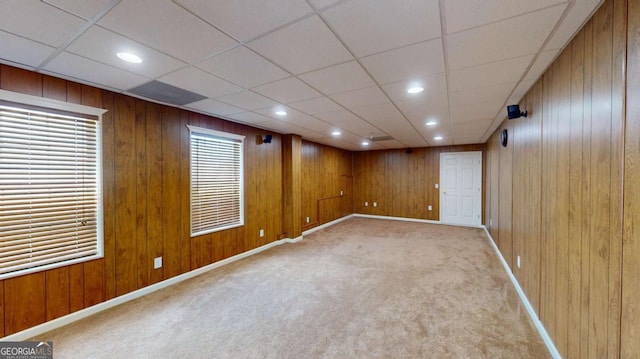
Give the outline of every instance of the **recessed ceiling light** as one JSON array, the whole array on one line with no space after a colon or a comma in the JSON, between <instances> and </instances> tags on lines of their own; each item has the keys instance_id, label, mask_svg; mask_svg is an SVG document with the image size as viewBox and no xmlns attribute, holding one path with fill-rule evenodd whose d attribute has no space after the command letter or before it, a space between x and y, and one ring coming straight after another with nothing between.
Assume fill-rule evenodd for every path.
<instances>
[{"instance_id":1,"label":"recessed ceiling light","mask_svg":"<svg viewBox=\"0 0 640 359\"><path fill-rule=\"evenodd\" d=\"M341 134L341 132L337 130L335 131L333 131L332 134L334 136L340 136Z\"/></svg>"},{"instance_id":2,"label":"recessed ceiling light","mask_svg":"<svg viewBox=\"0 0 640 359\"><path fill-rule=\"evenodd\" d=\"M275 112L276 115L281 116L286 116L287 114L287 112L283 110L279 110Z\"/></svg>"},{"instance_id":3,"label":"recessed ceiling light","mask_svg":"<svg viewBox=\"0 0 640 359\"><path fill-rule=\"evenodd\" d=\"M127 62L134 63L141 63L142 61L142 59L138 56L132 53L124 52L118 52L117 55L119 58Z\"/></svg>"},{"instance_id":4,"label":"recessed ceiling light","mask_svg":"<svg viewBox=\"0 0 640 359\"><path fill-rule=\"evenodd\" d=\"M362 141L362 145L364 146L368 146L369 144L369 142L367 141Z\"/></svg>"},{"instance_id":5,"label":"recessed ceiling light","mask_svg":"<svg viewBox=\"0 0 640 359\"><path fill-rule=\"evenodd\" d=\"M416 94L421 92L425 89L423 87L415 86L407 89L407 92L411 94Z\"/></svg>"},{"instance_id":6,"label":"recessed ceiling light","mask_svg":"<svg viewBox=\"0 0 640 359\"><path fill-rule=\"evenodd\" d=\"M441 136L435 136L433 139L438 141L443 139L443 137Z\"/></svg>"},{"instance_id":7,"label":"recessed ceiling light","mask_svg":"<svg viewBox=\"0 0 640 359\"><path fill-rule=\"evenodd\" d=\"M435 121L428 121L427 123L426 121L426 126L433 126L437 125L437 122Z\"/></svg>"}]
</instances>

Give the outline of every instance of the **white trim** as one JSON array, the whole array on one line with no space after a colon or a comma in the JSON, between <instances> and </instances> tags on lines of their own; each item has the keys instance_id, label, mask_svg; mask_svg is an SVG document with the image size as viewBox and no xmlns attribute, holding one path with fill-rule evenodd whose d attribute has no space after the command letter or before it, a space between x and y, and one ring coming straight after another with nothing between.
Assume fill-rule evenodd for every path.
<instances>
[{"instance_id":1,"label":"white trim","mask_svg":"<svg viewBox=\"0 0 640 359\"><path fill-rule=\"evenodd\" d=\"M360 214L353 214L352 216L356 217L367 218L379 219L390 220L402 221L413 222L423 223L436 224L443 224L439 221L420 219L403 217L383 216L378 215Z\"/></svg>"},{"instance_id":2,"label":"white trim","mask_svg":"<svg viewBox=\"0 0 640 359\"><path fill-rule=\"evenodd\" d=\"M561 356L536 313L532 306L511 270L486 227L482 226L488 237L489 241L493 247L504 267L528 313L549 351L549 352L554 359L561 359Z\"/></svg>"},{"instance_id":3,"label":"white trim","mask_svg":"<svg viewBox=\"0 0 640 359\"><path fill-rule=\"evenodd\" d=\"M275 241L251 250L185 273L137 290L81 310L7 336L0 339L0 341L23 341L61 327L119 305L141 297L172 285L192 278L210 271L217 268L264 251L273 247L294 241L299 241L303 237L299 237L292 240L287 238Z\"/></svg>"},{"instance_id":4,"label":"white trim","mask_svg":"<svg viewBox=\"0 0 640 359\"><path fill-rule=\"evenodd\" d=\"M0 90L0 99L6 101L52 109L71 112L79 113L96 116L100 118L108 110L67 102L24 94L5 90Z\"/></svg>"},{"instance_id":5,"label":"white trim","mask_svg":"<svg viewBox=\"0 0 640 359\"><path fill-rule=\"evenodd\" d=\"M326 223L310 229L306 231L302 232L302 237L303 237L312 233L331 226L346 220L354 216L355 215L351 214Z\"/></svg>"},{"instance_id":6,"label":"white trim","mask_svg":"<svg viewBox=\"0 0 640 359\"><path fill-rule=\"evenodd\" d=\"M474 168L474 174L479 170L479 175L477 178L479 186L477 193L473 198L474 198L475 205L473 209L474 213L473 215L478 217L477 218L476 224L470 224L451 222L442 222L442 224L457 225L480 228L482 225L482 200L483 194L482 190L483 176L483 170L482 151L465 151L461 152L441 152L439 158L440 173L439 174L439 191L438 189L440 205L439 216L440 219L444 218L444 196L442 188L443 188L445 175L444 172L443 159L448 156L452 157L472 155L474 156L474 161L479 160L479 161Z\"/></svg>"},{"instance_id":7,"label":"white trim","mask_svg":"<svg viewBox=\"0 0 640 359\"><path fill-rule=\"evenodd\" d=\"M243 143L246 136L227 132L219 131L207 128L200 127L191 125L186 125L190 132L190 133L194 132L199 133L212 135L219 138L227 140L230 142L238 142Z\"/></svg>"}]
</instances>

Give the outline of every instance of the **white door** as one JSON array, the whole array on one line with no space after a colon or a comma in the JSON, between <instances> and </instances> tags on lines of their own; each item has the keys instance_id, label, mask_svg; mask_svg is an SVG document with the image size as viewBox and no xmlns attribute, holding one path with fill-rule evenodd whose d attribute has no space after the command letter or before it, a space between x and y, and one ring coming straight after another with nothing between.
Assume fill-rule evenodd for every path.
<instances>
[{"instance_id":1,"label":"white door","mask_svg":"<svg viewBox=\"0 0 640 359\"><path fill-rule=\"evenodd\" d=\"M441 223L476 226L481 226L482 186L482 152L454 152L450 153L441 153L440 158L440 219Z\"/></svg>"}]
</instances>

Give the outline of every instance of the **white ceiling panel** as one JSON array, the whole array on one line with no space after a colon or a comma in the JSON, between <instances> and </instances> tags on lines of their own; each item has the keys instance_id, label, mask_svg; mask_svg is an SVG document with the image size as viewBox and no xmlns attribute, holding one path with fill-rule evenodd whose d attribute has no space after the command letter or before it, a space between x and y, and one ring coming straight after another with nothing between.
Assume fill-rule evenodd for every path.
<instances>
[{"instance_id":1,"label":"white ceiling panel","mask_svg":"<svg viewBox=\"0 0 640 359\"><path fill-rule=\"evenodd\" d=\"M327 7L335 4L345 0L308 0L308 1L315 9L320 10L327 8Z\"/></svg>"},{"instance_id":2,"label":"white ceiling panel","mask_svg":"<svg viewBox=\"0 0 640 359\"><path fill-rule=\"evenodd\" d=\"M456 137L454 141L450 144L461 145L470 144L474 144L483 143L483 142L479 136L474 136L476 137L460 138Z\"/></svg>"},{"instance_id":3,"label":"white ceiling panel","mask_svg":"<svg viewBox=\"0 0 640 359\"><path fill-rule=\"evenodd\" d=\"M376 85L371 78L355 60L345 63L300 75L299 78L306 82L318 90L327 95L374 86Z\"/></svg>"},{"instance_id":4,"label":"white ceiling panel","mask_svg":"<svg viewBox=\"0 0 640 359\"><path fill-rule=\"evenodd\" d=\"M18 35L55 47L59 47L78 33L87 22L82 19L39 1L13 1L0 1L0 14L2 14L2 20L0 23L0 30Z\"/></svg>"},{"instance_id":5,"label":"white ceiling panel","mask_svg":"<svg viewBox=\"0 0 640 359\"><path fill-rule=\"evenodd\" d=\"M370 105L352 109L354 113L366 121L386 132L389 127L407 123L406 119L403 116L392 103L384 103L380 104Z\"/></svg>"},{"instance_id":6,"label":"white ceiling panel","mask_svg":"<svg viewBox=\"0 0 640 359\"><path fill-rule=\"evenodd\" d=\"M78 16L88 20L92 18L105 9L109 9L119 1L113 0L84 0L80 1L76 0L42 0L45 2Z\"/></svg>"},{"instance_id":7,"label":"white ceiling panel","mask_svg":"<svg viewBox=\"0 0 640 359\"><path fill-rule=\"evenodd\" d=\"M449 68L455 70L487 63L536 53L540 48L562 14L566 5L566 3L553 7L466 31L447 36Z\"/></svg>"},{"instance_id":8,"label":"white ceiling panel","mask_svg":"<svg viewBox=\"0 0 640 359\"><path fill-rule=\"evenodd\" d=\"M240 46L221 54L210 58L196 65L202 69L239 85L249 88L288 77L288 73L278 67L244 46Z\"/></svg>"},{"instance_id":9,"label":"white ceiling panel","mask_svg":"<svg viewBox=\"0 0 640 359\"><path fill-rule=\"evenodd\" d=\"M449 82L452 92L467 90L503 84L511 83L519 81L525 71L533 59L533 55L526 56L487 64L468 68L450 72Z\"/></svg>"},{"instance_id":10,"label":"white ceiling panel","mask_svg":"<svg viewBox=\"0 0 640 359\"><path fill-rule=\"evenodd\" d=\"M370 105L385 103L389 103L388 99L378 87L371 87L367 88L345 92L330 96L339 103L348 109Z\"/></svg>"},{"instance_id":11,"label":"white ceiling panel","mask_svg":"<svg viewBox=\"0 0 640 359\"><path fill-rule=\"evenodd\" d=\"M245 91L219 97L217 100L242 108L253 111L254 110L278 105L278 103L261 95L255 93L251 91Z\"/></svg>"},{"instance_id":12,"label":"white ceiling panel","mask_svg":"<svg viewBox=\"0 0 640 359\"><path fill-rule=\"evenodd\" d=\"M451 105L452 107L477 104L479 103L492 102L498 100L502 101L510 95L511 91L516 87L517 82L510 83L467 90L452 92L450 97Z\"/></svg>"},{"instance_id":13,"label":"white ceiling panel","mask_svg":"<svg viewBox=\"0 0 640 359\"><path fill-rule=\"evenodd\" d=\"M466 122L455 123L451 126L453 127L453 131L456 137L458 136L468 138L475 137L479 137L485 129L486 125L481 121L468 121Z\"/></svg>"},{"instance_id":14,"label":"white ceiling panel","mask_svg":"<svg viewBox=\"0 0 640 359\"><path fill-rule=\"evenodd\" d=\"M290 77L288 78L254 88L253 90L265 96L285 104L322 96L322 95L301 81L294 77Z\"/></svg>"},{"instance_id":15,"label":"white ceiling panel","mask_svg":"<svg viewBox=\"0 0 640 359\"><path fill-rule=\"evenodd\" d=\"M81 80L81 82L88 82L96 84L100 87L107 87L111 89L130 89L150 80L140 75L135 74L69 53L63 52L46 65L44 70Z\"/></svg>"},{"instance_id":16,"label":"white ceiling panel","mask_svg":"<svg viewBox=\"0 0 640 359\"><path fill-rule=\"evenodd\" d=\"M37 67L55 51L55 48L11 34L1 31L0 32L0 42L3 46L0 46L0 59L28 66L33 68Z\"/></svg>"},{"instance_id":17,"label":"white ceiling panel","mask_svg":"<svg viewBox=\"0 0 640 359\"><path fill-rule=\"evenodd\" d=\"M407 118L409 120L416 126L424 126L427 121L436 121L441 126L449 122L449 107L447 101L440 102L432 101L430 98L418 101L409 101L397 103L398 107Z\"/></svg>"},{"instance_id":18,"label":"white ceiling panel","mask_svg":"<svg viewBox=\"0 0 640 359\"><path fill-rule=\"evenodd\" d=\"M423 77L418 77L410 80L387 84L382 86L382 88L394 102L428 99L432 101L437 101L446 100L447 89L445 73L441 73ZM419 86L425 89L423 92L415 94L408 93L407 89L414 86Z\"/></svg>"},{"instance_id":19,"label":"white ceiling panel","mask_svg":"<svg viewBox=\"0 0 640 359\"><path fill-rule=\"evenodd\" d=\"M445 70L441 39L437 39L369 56L361 59L362 63L369 72L378 83L383 84L404 80L409 80L428 75L438 73L443 73Z\"/></svg>"},{"instance_id":20,"label":"white ceiling panel","mask_svg":"<svg viewBox=\"0 0 640 359\"><path fill-rule=\"evenodd\" d=\"M565 0L535 0L537 1L526 0L445 0L446 16L447 33L451 34L456 32L510 18L555 5L568 2Z\"/></svg>"},{"instance_id":21,"label":"white ceiling panel","mask_svg":"<svg viewBox=\"0 0 640 359\"><path fill-rule=\"evenodd\" d=\"M539 54L538 57L525 76L524 81L534 80L539 78L554 59L560 51L558 48L554 50L544 51Z\"/></svg>"},{"instance_id":22,"label":"white ceiling panel","mask_svg":"<svg viewBox=\"0 0 640 359\"><path fill-rule=\"evenodd\" d=\"M305 100L289 104L289 106L301 111L307 114L311 115L319 113L331 112L336 111L342 110L342 107L330 99L326 97L313 98L315 99Z\"/></svg>"},{"instance_id":23,"label":"white ceiling panel","mask_svg":"<svg viewBox=\"0 0 640 359\"><path fill-rule=\"evenodd\" d=\"M179 4L238 40L245 42L269 31L312 13L313 9L303 0L244 0L240 1L218 0L175 0Z\"/></svg>"},{"instance_id":24,"label":"white ceiling panel","mask_svg":"<svg viewBox=\"0 0 640 359\"><path fill-rule=\"evenodd\" d=\"M165 76L158 78L159 81L194 92L207 97L218 97L242 91L242 88L231 83L194 67L191 67L182 69Z\"/></svg>"},{"instance_id":25,"label":"white ceiling panel","mask_svg":"<svg viewBox=\"0 0 640 359\"><path fill-rule=\"evenodd\" d=\"M356 56L360 57L439 37L441 37L440 16L438 0L406 0L400 1L378 0L351 0L331 8L323 13L323 17Z\"/></svg>"},{"instance_id":26,"label":"white ceiling panel","mask_svg":"<svg viewBox=\"0 0 640 359\"><path fill-rule=\"evenodd\" d=\"M475 121L481 120L485 122L495 117L497 113L503 110L502 106L504 101L503 98L492 102L486 102L469 105L451 106L451 117L452 123Z\"/></svg>"},{"instance_id":27,"label":"white ceiling panel","mask_svg":"<svg viewBox=\"0 0 640 359\"><path fill-rule=\"evenodd\" d=\"M516 88L513 92L508 101L508 104L517 104L524 96L535 83L538 80L530 80L526 81L522 81Z\"/></svg>"},{"instance_id":28,"label":"white ceiling panel","mask_svg":"<svg viewBox=\"0 0 640 359\"><path fill-rule=\"evenodd\" d=\"M318 16L313 16L273 32L248 44L248 46L292 73L298 74L330 66L353 58L340 42L326 26Z\"/></svg>"},{"instance_id":29,"label":"white ceiling panel","mask_svg":"<svg viewBox=\"0 0 640 359\"><path fill-rule=\"evenodd\" d=\"M232 114L225 116L232 119L243 123L252 124L264 122L273 120L271 118L254 112L241 112L243 113Z\"/></svg>"},{"instance_id":30,"label":"white ceiling panel","mask_svg":"<svg viewBox=\"0 0 640 359\"><path fill-rule=\"evenodd\" d=\"M367 136L380 131L376 127L363 120L349 111L342 110L338 111L316 114L314 116L334 125L340 129L347 130L355 134L362 136Z\"/></svg>"},{"instance_id":31,"label":"white ceiling panel","mask_svg":"<svg viewBox=\"0 0 640 359\"><path fill-rule=\"evenodd\" d=\"M191 103L184 107L194 109L200 112L203 112L214 115L226 116L237 113L245 112L245 110L234 106L211 99L206 99Z\"/></svg>"},{"instance_id":32,"label":"white ceiling panel","mask_svg":"<svg viewBox=\"0 0 640 359\"><path fill-rule=\"evenodd\" d=\"M134 1L122 1L103 17L99 20L99 24L119 33L136 40L189 63L193 63L206 57L237 45L237 42L218 30L183 9L169 0L136 0Z\"/></svg>"},{"instance_id":33,"label":"white ceiling panel","mask_svg":"<svg viewBox=\"0 0 640 359\"><path fill-rule=\"evenodd\" d=\"M97 26L93 26L82 35L67 48L68 51L84 57L148 77L153 78L157 77L185 66L187 64L110 31ZM117 52L127 52L136 54L143 59L142 63L137 64L124 61L117 57Z\"/></svg>"},{"instance_id":34,"label":"white ceiling panel","mask_svg":"<svg viewBox=\"0 0 640 359\"><path fill-rule=\"evenodd\" d=\"M571 9L565 18L546 45L544 50L559 49L563 48L566 44L582 26L593 12L602 4L604 0L581 0L579 1L573 1Z\"/></svg>"}]
</instances>

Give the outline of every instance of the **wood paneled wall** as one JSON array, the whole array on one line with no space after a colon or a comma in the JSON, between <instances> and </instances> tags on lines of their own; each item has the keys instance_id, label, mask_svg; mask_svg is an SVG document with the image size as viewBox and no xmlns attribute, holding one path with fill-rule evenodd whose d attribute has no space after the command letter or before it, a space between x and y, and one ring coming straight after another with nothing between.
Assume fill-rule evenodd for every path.
<instances>
[{"instance_id":1,"label":"wood paneled wall","mask_svg":"<svg viewBox=\"0 0 640 359\"><path fill-rule=\"evenodd\" d=\"M352 214L353 192L353 178L352 173L353 161L352 152L302 140L301 180L302 184L302 229L306 230L347 215ZM305 220L309 216L309 223Z\"/></svg>"},{"instance_id":2,"label":"wood paneled wall","mask_svg":"<svg viewBox=\"0 0 640 359\"><path fill-rule=\"evenodd\" d=\"M277 240L283 231L283 207L282 152L281 135L274 134L271 144L263 144L256 139L264 134L261 130L177 109L151 103L84 85L2 65L0 69L0 88L7 90L108 109L102 122L103 151L104 258L88 262L17 277L0 281L0 336L8 335L211 263ZM189 139L188 124L245 135L245 226L190 239L189 208ZM163 268L153 270L153 258L163 256ZM259 237L259 229L265 229L265 237Z\"/></svg>"},{"instance_id":3,"label":"wood paneled wall","mask_svg":"<svg viewBox=\"0 0 640 359\"><path fill-rule=\"evenodd\" d=\"M640 191L629 182L638 177L631 164L639 162L638 127L629 127L638 121L638 112L629 107L625 141L625 105L638 101L637 85L630 81L625 99L625 80L639 77L638 27L640 9L636 0L634 13L625 0L607 0L519 104L529 112L529 117L504 122L489 139L485 169L488 173L486 213L489 230L559 351L564 358L637 358L640 327L634 315L638 310L638 290L640 254L629 219L639 217L633 200ZM507 127L511 138L507 149L498 144L499 131ZM623 263L623 218L626 224L625 255ZM627 61L627 24L629 24L629 56ZM626 64L637 64L629 67L629 79L625 72ZM521 258L521 268L515 266L517 257ZM622 302L622 293L628 293L627 300ZM630 130L635 128L635 134L629 138ZM622 273L627 273L624 283Z\"/></svg>"},{"instance_id":4,"label":"wood paneled wall","mask_svg":"<svg viewBox=\"0 0 640 359\"><path fill-rule=\"evenodd\" d=\"M449 146L413 149L409 154L405 149L358 152L354 153L354 213L434 220L439 220L439 189L434 188L439 182L439 164L441 152L483 151L485 145L465 145L463 146ZM428 205L432 205L432 211L428 211ZM375 201L377 206L372 206Z\"/></svg>"}]
</instances>

